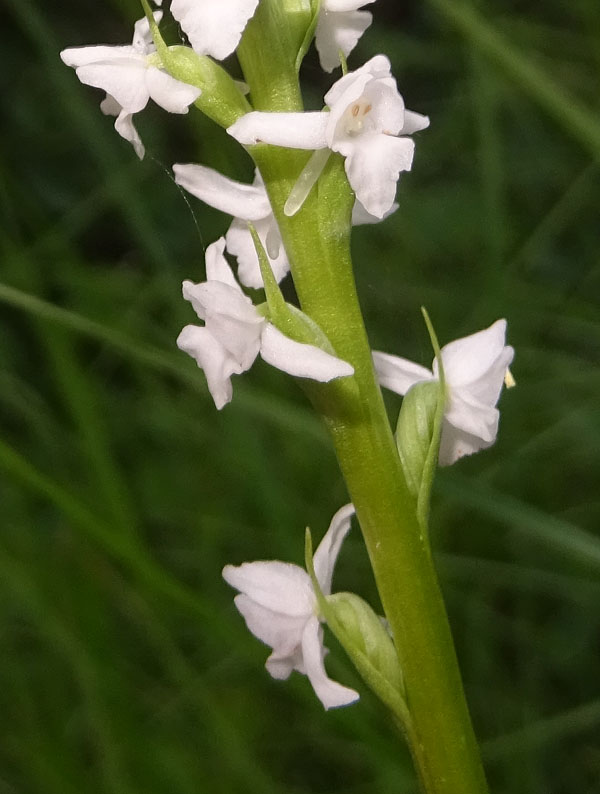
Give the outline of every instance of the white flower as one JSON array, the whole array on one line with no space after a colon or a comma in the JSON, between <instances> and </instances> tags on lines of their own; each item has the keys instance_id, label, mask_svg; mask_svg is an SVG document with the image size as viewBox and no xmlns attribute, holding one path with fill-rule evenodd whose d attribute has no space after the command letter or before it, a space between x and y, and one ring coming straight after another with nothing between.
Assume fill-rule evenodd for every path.
<instances>
[{"instance_id":1,"label":"white flower","mask_svg":"<svg viewBox=\"0 0 600 794\"><path fill-rule=\"evenodd\" d=\"M248 629L259 639L273 649L266 663L267 670L275 679L286 680L294 670L307 675L317 696L326 709L351 704L360 698L358 693L333 681L327 677L323 661L326 650L323 645L323 631L319 622L317 600L309 575L297 565L276 561L258 561L235 566L227 565L223 570L223 579L241 593L235 597L236 607L244 618ZM333 570L342 542L350 528L354 507L351 503L341 508L334 516L327 532L314 555L314 564L316 576L324 596L330 595Z\"/></svg>"},{"instance_id":2,"label":"white flower","mask_svg":"<svg viewBox=\"0 0 600 794\"><path fill-rule=\"evenodd\" d=\"M399 172L411 169L415 142L405 136L427 127L430 121L427 117L406 110L391 73L389 60L384 55L377 55L359 69L344 76L334 84L324 98L331 112L280 113L252 112L243 116L228 129L229 133L241 143L247 145L265 143L293 148L313 150L328 148L343 155L348 180L358 199L370 214L382 218L393 205Z\"/></svg>"},{"instance_id":3,"label":"white flower","mask_svg":"<svg viewBox=\"0 0 600 794\"><path fill-rule=\"evenodd\" d=\"M281 281L289 271L289 263L278 226L260 173L256 170L252 186L225 177L215 170L196 164L175 164L173 168L176 183L209 205L234 217L226 236L227 251L236 257L238 262L238 279L246 286L253 288L264 287L255 245L248 227L248 222L252 223L268 255L272 271L277 281ZM369 214L356 200L352 218L353 225L376 223L381 219ZM395 203L385 217L398 208Z\"/></svg>"},{"instance_id":4,"label":"white flower","mask_svg":"<svg viewBox=\"0 0 600 794\"><path fill-rule=\"evenodd\" d=\"M439 456L440 465L449 465L460 458L492 445L496 438L499 420L499 411L495 408L510 364L514 356L514 348L505 345L506 321L502 318L485 330L447 344L441 350L447 391ZM432 371L405 359L375 351L373 357L378 377L382 386L403 395L417 382L438 380L437 361L433 362Z\"/></svg>"},{"instance_id":5,"label":"white flower","mask_svg":"<svg viewBox=\"0 0 600 794\"><path fill-rule=\"evenodd\" d=\"M262 316L239 286L224 256L225 239L221 238L206 249L206 265L207 281L199 284L183 281L183 297L190 301L199 318L205 322L203 327L192 325L185 326L177 340L178 347L193 357L205 372L209 390L219 410L232 399L231 376L248 370L258 355L273 366L292 375L324 382L352 375L354 371L352 366L315 346L296 342L282 333Z\"/></svg>"},{"instance_id":6,"label":"white flower","mask_svg":"<svg viewBox=\"0 0 600 794\"><path fill-rule=\"evenodd\" d=\"M315 43L319 56L322 68L329 73L340 65L340 50L346 58L354 48L362 35L372 22L372 16L370 12L357 10L363 6L375 1L373 0L322 0L315 35Z\"/></svg>"},{"instance_id":7,"label":"white flower","mask_svg":"<svg viewBox=\"0 0 600 794\"><path fill-rule=\"evenodd\" d=\"M254 13L259 0L173 0L171 4L171 13L180 24L187 36L193 49L200 55L210 55L219 60L224 59L236 49L247 23Z\"/></svg>"},{"instance_id":8,"label":"white flower","mask_svg":"<svg viewBox=\"0 0 600 794\"><path fill-rule=\"evenodd\" d=\"M155 51L147 19L143 18L135 23L132 45L110 46L103 45L71 48L62 51L60 55L65 64L76 69L76 74L82 83L105 90L107 95L100 107L105 114L118 116L114 127L122 137L131 142L140 159L144 157L144 148L132 121L132 115L145 108L150 98L167 111L182 114L188 112L188 107L200 96L201 90L177 80L153 64L149 58ZM154 15L157 22L161 20L162 12L157 11Z\"/></svg>"},{"instance_id":9,"label":"white flower","mask_svg":"<svg viewBox=\"0 0 600 794\"><path fill-rule=\"evenodd\" d=\"M173 168L176 182L192 194L211 206L233 216L234 219L226 235L227 250L238 258L238 277L245 286L262 289L263 283L257 254L247 223L252 222L269 257L272 270L278 282L289 272L289 264L278 227L262 180L257 169L253 184L249 185L227 178L214 170L200 165L190 164L175 164Z\"/></svg>"}]
</instances>

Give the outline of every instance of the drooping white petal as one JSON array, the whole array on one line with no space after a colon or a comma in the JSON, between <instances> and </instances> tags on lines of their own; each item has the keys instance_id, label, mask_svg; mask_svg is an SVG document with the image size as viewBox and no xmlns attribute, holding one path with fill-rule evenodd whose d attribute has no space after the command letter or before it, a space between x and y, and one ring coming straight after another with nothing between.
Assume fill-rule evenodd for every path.
<instances>
[{"instance_id":1,"label":"drooping white petal","mask_svg":"<svg viewBox=\"0 0 600 794\"><path fill-rule=\"evenodd\" d=\"M213 169L194 164L175 164L173 168L176 183L180 185L189 192L214 208L238 218L248 221L257 221L271 214L272 210L264 187L261 183L249 185L228 178Z\"/></svg>"},{"instance_id":2,"label":"drooping white petal","mask_svg":"<svg viewBox=\"0 0 600 794\"><path fill-rule=\"evenodd\" d=\"M208 329L188 324L181 332L177 340L177 346L195 359L198 365L205 373L209 390L215 403L216 409L221 410L232 398L232 388L230 376L234 374L239 374L241 370L238 363L231 357L227 351L211 333Z\"/></svg>"},{"instance_id":3,"label":"drooping white petal","mask_svg":"<svg viewBox=\"0 0 600 794\"><path fill-rule=\"evenodd\" d=\"M133 115L122 109L116 118L114 126L119 135L132 144L135 152L140 160L144 158L145 152L145 148L137 131L133 123Z\"/></svg>"},{"instance_id":4,"label":"drooping white petal","mask_svg":"<svg viewBox=\"0 0 600 794\"><path fill-rule=\"evenodd\" d=\"M250 632L264 643L272 648L276 657L282 658L289 657L296 652L300 645L303 631L306 621L306 615L293 616L266 608L242 592L233 599L237 609L243 617Z\"/></svg>"},{"instance_id":5,"label":"drooping white petal","mask_svg":"<svg viewBox=\"0 0 600 794\"><path fill-rule=\"evenodd\" d=\"M374 215L370 214L358 200L356 200L352 212L352 226L363 225L370 225L378 223L386 219L391 215L396 212L399 206L398 203L394 202L388 211L380 218Z\"/></svg>"},{"instance_id":6,"label":"drooping white petal","mask_svg":"<svg viewBox=\"0 0 600 794\"><path fill-rule=\"evenodd\" d=\"M462 386L475 381L484 376L489 367L493 364L505 348L506 326L506 319L499 319L488 328L466 337L454 341L442 347L442 358L447 381L454 386Z\"/></svg>"},{"instance_id":7,"label":"drooping white petal","mask_svg":"<svg viewBox=\"0 0 600 794\"><path fill-rule=\"evenodd\" d=\"M339 11L329 10L325 7L320 13L315 34L315 42L322 68L327 72L331 72L340 65L340 50L346 58L354 48L362 35L372 22L372 14L368 12L355 10Z\"/></svg>"},{"instance_id":8,"label":"drooping white petal","mask_svg":"<svg viewBox=\"0 0 600 794\"><path fill-rule=\"evenodd\" d=\"M302 637L302 653L307 675L317 696L326 709L348 705L358 700L360 696L357 692L329 679L324 668L323 657L322 630L316 617L312 617L306 624Z\"/></svg>"},{"instance_id":9,"label":"drooping white petal","mask_svg":"<svg viewBox=\"0 0 600 794\"><path fill-rule=\"evenodd\" d=\"M355 512L354 505L350 503L339 509L332 518L329 528L320 543L313 557L313 563L316 577L324 595L330 595L334 567L342 544L351 527L351 519Z\"/></svg>"},{"instance_id":10,"label":"drooping white petal","mask_svg":"<svg viewBox=\"0 0 600 794\"><path fill-rule=\"evenodd\" d=\"M242 144L249 145L264 143L291 148L312 150L326 147L327 143L325 135L329 114L324 112L285 113L252 111L239 119L227 129L228 133Z\"/></svg>"},{"instance_id":11,"label":"drooping white petal","mask_svg":"<svg viewBox=\"0 0 600 794\"><path fill-rule=\"evenodd\" d=\"M462 457L470 455L482 449L490 447L493 442L485 442L481 439L453 426L444 420L442 424L442 429L439 454L439 466L446 466L451 465Z\"/></svg>"},{"instance_id":12,"label":"drooping white petal","mask_svg":"<svg viewBox=\"0 0 600 794\"><path fill-rule=\"evenodd\" d=\"M505 378L508 368L514 357L514 349L510 346L506 346L496 359L480 377L468 384L468 392L471 398L483 404L492 406L497 404L503 386L505 382Z\"/></svg>"},{"instance_id":13,"label":"drooping white petal","mask_svg":"<svg viewBox=\"0 0 600 794\"><path fill-rule=\"evenodd\" d=\"M246 222L235 218L226 234L227 250L238 259L238 277L245 286L257 289L264 287L260 269L258 257L254 243ZM269 256L270 265L277 282L281 281L289 271L289 263L274 216L270 215L254 222L254 226L263 246L267 252L274 247L278 248L276 257ZM274 242L279 244L274 246Z\"/></svg>"},{"instance_id":14,"label":"drooping white petal","mask_svg":"<svg viewBox=\"0 0 600 794\"><path fill-rule=\"evenodd\" d=\"M238 292L242 292L228 263L224 256L225 244L225 238L221 237L207 247L205 254L205 263L207 280L212 281L218 281L227 284Z\"/></svg>"},{"instance_id":15,"label":"drooping white petal","mask_svg":"<svg viewBox=\"0 0 600 794\"><path fill-rule=\"evenodd\" d=\"M202 55L208 54L219 60L224 59L234 51L238 44L246 24L253 15L259 0L172 0L171 7L172 15L181 25L195 51Z\"/></svg>"},{"instance_id":16,"label":"drooping white petal","mask_svg":"<svg viewBox=\"0 0 600 794\"><path fill-rule=\"evenodd\" d=\"M260 354L263 359L273 366L287 373L298 377L309 378L322 382L328 382L335 378L351 376L354 372L353 366L313 345L303 344L295 341L286 336L270 323L266 323L262 336Z\"/></svg>"},{"instance_id":17,"label":"drooping white petal","mask_svg":"<svg viewBox=\"0 0 600 794\"><path fill-rule=\"evenodd\" d=\"M102 61L91 63L78 67L76 71L78 77L84 84L103 89L114 98L123 109L132 114L141 111L146 105L149 99L149 92L146 83L146 64L143 56L131 56L123 59L113 58L107 62Z\"/></svg>"},{"instance_id":18,"label":"drooping white petal","mask_svg":"<svg viewBox=\"0 0 600 794\"><path fill-rule=\"evenodd\" d=\"M226 582L247 596L260 606L275 612L293 617L310 616L315 608L316 601L309 575L297 565L276 561L245 562L239 566L225 565L222 574Z\"/></svg>"},{"instance_id":19,"label":"drooping white petal","mask_svg":"<svg viewBox=\"0 0 600 794\"><path fill-rule=\"evenodd\" d=\"M431 371L406 359L381 352L375 351L372 355L379 382L382 386L403 396L414 383L426 380L433 380L433 375Z\"/></svg>"},{"instance_id":20,"label":"drooping white petal","mask_svg":"<svg viewBox=\"0 0 600 794\"><path fill-rule=\"evenodd\" d=\"M349 182L358 199L369 213L381 219L393 205L396 191L396 184L401 171L410 170L414 153L414 142L408 138L400 138L379 134L360 136L356 141L353 149L346 158L345 167Z\"/></svg>"},{"instance_id":21,"label":"drooping white petal","mask_svg":"<svg viewBox=\"0 0 600 794\"><path fill-rule=\"evenodd\" d=\"M300 645L293 654L282 657L274 653L270 655L266 661L265 666L267 670L274 679L280 680L284 680L288 679L292 672L295 670L305 675L305 669L302 657L302 650Z\"/></svg>"},{"instance_id":22,"label":"drooping white petal","mask_svg":"<svg viewBox=\"0 0 600 794\"><path fill-rule=\"evenodd\" d=\"M202 94L200 89L175 79L160 69L152 66L146 69L146 83L150 97L161 107L170 113L187 114L189 106Z\"/></svg>"}]
</instances>

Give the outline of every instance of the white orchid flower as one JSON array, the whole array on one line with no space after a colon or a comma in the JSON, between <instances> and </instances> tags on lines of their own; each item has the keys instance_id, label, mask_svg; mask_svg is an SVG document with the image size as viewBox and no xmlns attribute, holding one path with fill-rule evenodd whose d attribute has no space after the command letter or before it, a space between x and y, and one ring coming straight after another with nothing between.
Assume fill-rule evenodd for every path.
<instances>
[{"instance_id":1,"label":"white orchid flower","mask_svg":"<svg viewBox=\"0 0 600 794\"><path fill-rule=\"evenodd\" d=\"M286 680L294 670L307 675L317 696L326 709L348 705L360 699L357 692L329 679L324 668L323 630L319 621L317 600L309 574L298 565L277 561L257 561L235 566L228 565L222 570L225 581L241 593L235 597L235 605L243 617L249 630L259 639L273 649L266 662L266 668L273 678ZM324 596L330 595L334 567L342 543L350 528L354 507L349 503L334 515L329 528L314 555L314 566L317 579Z\"/></svg>"},{"instance_id":2,"label":"white orchid flower","mask_svg":"<svg viewBox=\"0 0 600 794\"><path fill-rule=\"evenodd\" d=\"M236 49L246 25L255 12L259 0L172 0L171 13L180 24L187 36L193 49L200 55L210 55L218 60L224 59Z\"/></svg>"},{"instance_id":3,"label":"white orchid flower","mask_svg":"<svg viewBox=\"0 0 600 794\"><path fill-rule=\"evenodd\" d=\"M207 204L234 217L225 237L227 251L236 257L238 262L238 278L245 286L257 289L264 287L255 245L248 227L248 222L252 223L269 257L270 265L277 282L281 281L288 272L290 267L281 236L263 181L257 169L251 185L228 178L213 169L198 164L175 164L173 168L176 183ZM382 219L369 214L357 200L352 215L352 225L377 223ZM385 217L398 208L395 203Z\"/></svg>"},{"instance_id":4,"label":"white orchid flower","mask_svg":"<svg viewBox=\"0 0 600 794\"><path fill-rule=\"evenodd\" d=\"M197 164L174 164L175 182L198 198L213 207L233 216L233 221L226 235L227 250L238 258L238 278L245 286L262 289L263 283L255 246L248 228L248 222L252 223L269 257L271 268L277 281L281 281L289 270L289 264L278 227L262 180L257 169L253 184L249 185L228 178L212 169Z\"/></svg>"},{"instance_id":5,"label":"white orchid flower","mask_svg":"<svg viewBox=\"0 0 600 794\"><path fill-rule=\"evenodd\" d=\"M204 321L204 326L189 325L184 327L177 340L178 347L193 357L206 376L209 390L219 411L232 399L231 376L249 370L259 353L268 364L297 377L308 378L322 382L352 375L354 371L351 365L315 346L296 342L282 333L262 316L249 298L244 294L224 256L225 239L221 238L206 249L206 265L207 281L199 284L183 281L183 297L190 301L199 318Z\"/></svg>"},{"instance_id":6,"label":"white orchid flower","mask_svg":"<svg viewBox=\"0 0 600 794\"><path fill-rule=\"evenodd\" d=\"M450 465L460 458L492 445L496 439L499 421L499 412L496 407L503 383L509 374L508 368L514 357L514 348L505 344L507 320L501 319L484 330L445 345L441 350L447 394L442 428L439 457L439 465ZM431 370L402 358L375 351L373 357L380 384L402 396L417 382L438 380L438 367L435 359Z\"/></svg>"},{"instance_id":7,"label":"white orchid flower","mask_svg":"<svg viewBox=\"0 0 600 794\"><path fill-rule=\"evenodd\" d=\"M329 149L344 155L346 175L358 199L370 215L382 218L393 206L397 181L401 171L411 170L415 142L405 136L427 127L430 121L427 117L405 110L404 103L391 74L389 60L384 55L377 55L359 69L344 76L334 84L324 98L331 112L280 113L274 112L251 112L238 119L227 131L243 145L264 143L293 148L312 150Z\"/></svg>"},{"instance_id":8,"label":"white orchid flower","mask_svg":"<svg viewBox=\"0 0 600 794\"><path fill-rule=\"evenodd\" d=\"M200 95L200 89L177 80L155 65L150 57L155 51L147 18L142 18L135 23L132 45L112 46L100 45L65 49L59 54L65 64L76 69L76 74L82 83L105 90L107 95L100 107L105 114L117 116L115 128L120 135L131 143L141 160L144 155L144 147L132 121L132 116L145 108L150 98L168 112L183 114L188 112L188 108ZM155 21L160 22L163 12L154 12Z\"/></svg>"},{"instance_id":9,"label":"white orchid flower","mask_svg":"<svg viewBox=\"0 0 600 794\"><path fill-rule=\"evenodd\" d=\"M319 56L322 68L327 72L331 72L340 65L340 50L346 58L354 48L362 35L372 22L372 13L358 10L363 6L374 2L374 0L322 0L315 35L315 43Z\"/></svg>"}]
</instances>

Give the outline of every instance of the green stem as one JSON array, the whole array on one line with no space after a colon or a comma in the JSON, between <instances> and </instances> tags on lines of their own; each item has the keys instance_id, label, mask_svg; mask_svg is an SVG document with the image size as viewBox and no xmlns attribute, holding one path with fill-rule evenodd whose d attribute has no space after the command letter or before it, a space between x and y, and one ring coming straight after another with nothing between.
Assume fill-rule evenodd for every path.
<instances>
[{"instance_id":1,"label":"green stem","mask_svg":"<svg viewBox=\"0 0 600 794\"><path fill-rule=\"evenodd\" d=\"M283 206L309 154L259 145L251 153L263 176L291 265L295 286L303 309L326 333L338 356L354 365L355 376L324 386L311 386L310 396L327 423L347 486L357 511L383 605L393 633L405 682L410 719L409 743L423 790L429 794L485 794L487 787L465 699L448 620L427 541L420 528L413 498L407 489L398 454L372 364L371 352L356 292L350 252L350 216L354 198L345 179L342 159L332 156L316 188L312 190L302 209L292 218L285 217ZM255 107L265 110L300 110L302 106L294 68L282 57L275 65L270 46L276 30L270 26L276 15L276 0L263 0L238 52Z\"/></svg>"}]
</instances>

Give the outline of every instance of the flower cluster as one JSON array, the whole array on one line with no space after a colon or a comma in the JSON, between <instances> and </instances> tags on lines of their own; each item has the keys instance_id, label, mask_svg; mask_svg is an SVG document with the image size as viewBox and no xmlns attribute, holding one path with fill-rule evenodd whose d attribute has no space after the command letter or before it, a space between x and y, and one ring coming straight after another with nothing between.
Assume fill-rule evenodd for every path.
<instances>
[{"instance_id":1,"label":"flower cluster","mask_svg":"<svg viewBox=\"0 0 600 794\"><path fill-rule=\"evenodd\" d=\"M338 357L322 330L304 314L303 343L293 338L293 321L299 310L286 307L277 286L293 268L283 244L287 225L317 184L330 157L343 158L346 179L355 197L352 224L379 222L399 208L395 200L400 174L411 169L415 150L414 134L428 127L429 117L406 109L386 56L376 55L359 68L346 72L345 60L373 19L364 8L375 0L323 0L303 3L305 20L298 57L305 53L305 34L313 35L322 68L329 73L342 64L345 72L325 93L323 110L316 112L266 112L253 110L226 71L215 63L234 53L261 0L170 0L169 11L187 38L189 46L168 48L157 31L164 9L150 10L146 0L141 0L148 15L135 23L132 44L67 48L61 54L63 62L74 69L81 82L104 91L101 111L116 117L115 128L142 159L146 151L132 119L151 100L170 113L186 114L191 105L204 108L220 101L219 87L227 83L235 97L232 112L219 120L230 136L247 148L263 144L312 152L300 174L285 175L288 197L283 207L272 207L267 184L257 169L252 184L240 183L201 164L177 163L172 167L176 183L197 198L233 217L227 233L205 249L206 279L198 283L183 281L183 298L190 302L202 324L185 325L176 342L179 348L193 357L204 374L217 410L232 401L232 376L248 371L258 356L283 372L322 383L354 376L353 364ZM251 632L273 649L265 665L274 678L287 679L294 670L306 674L325 709L350 704L358 699L358 693L329 679L325 671L321 606L326 611L331 590L332 571L355 510L350 504L338 511L314 556L314 577L295 565L271 560L224 567L223 578L239 592L234 601ZM438 462L444 466L494 443L500 418L496 406L515 351L505 344L506 320L499 320L489 328L446 345L441 352L446 390ZM372 360L381 385L404 396L414 384L441 379L436 360L430 370L399 357L375 351ZM256 306L243 288L265 289L268 303ZM174 77L167 69L173 49L187 68L168 68L186 81ZM276 327L278 300L291 324ZM210 66L212 79L201 79L199 63ZM237 278L224 253L237 258ZM347 391L359 392L358 377ZM333 173L345 184L341 168ZM368 351L362 369L368 375ZM345 227L350 204L345 204ZM295 52L290 63L297 69Z\"/></svg>"}]
</instances>

